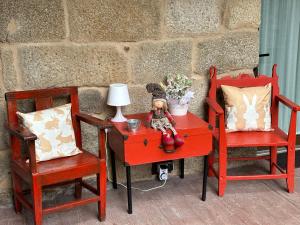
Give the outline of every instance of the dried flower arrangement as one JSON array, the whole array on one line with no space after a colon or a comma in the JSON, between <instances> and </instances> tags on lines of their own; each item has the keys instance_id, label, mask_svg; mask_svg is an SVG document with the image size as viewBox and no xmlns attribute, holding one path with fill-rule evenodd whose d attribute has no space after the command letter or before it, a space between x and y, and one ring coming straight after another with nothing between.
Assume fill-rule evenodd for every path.
<instances>
[{"instance_id":1,"label":"dried flower arrangement","mask_svg":"<svg viewBox=\"0 0 300 225\"><path fill-rule=\"evenodd\" d=\"M169 75L166 78L166 85L161 84L164 89L165 89L167 96L168 102L172 104L179 104L181 105L188 104L194 96L194 92L191 91L192 81L191 79L184 75L179 74L175 76Z\"/></svg>"}]
</instances>

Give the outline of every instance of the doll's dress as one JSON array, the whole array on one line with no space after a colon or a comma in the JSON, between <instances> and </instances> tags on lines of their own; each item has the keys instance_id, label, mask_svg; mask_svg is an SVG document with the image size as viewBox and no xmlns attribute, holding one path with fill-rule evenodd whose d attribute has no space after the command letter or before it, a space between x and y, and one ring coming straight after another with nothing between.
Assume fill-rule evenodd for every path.
<instances>
[{"instance_id":1,"label":"doll's dress","mask_svg":"<svg viewBox=\"0 0 300 225\"><path fill-rule=\"evenodd\" d=\"M153 112L153 116L151 122L151 127L155 129L159 129L163 128L168 129L174 128L173 127L169 120L166 116L164 111L162 110L156 110L154 111Z\"/></svg>"}]
</instances>

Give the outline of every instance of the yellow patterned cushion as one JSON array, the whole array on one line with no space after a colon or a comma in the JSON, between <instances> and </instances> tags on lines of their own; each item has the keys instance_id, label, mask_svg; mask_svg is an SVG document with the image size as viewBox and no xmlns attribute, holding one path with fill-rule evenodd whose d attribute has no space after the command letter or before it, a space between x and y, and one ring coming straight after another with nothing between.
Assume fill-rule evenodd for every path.
<instances>
[{"instance_id":1,"label":"yellow patterned cushion","mask_svg":"<svg viewBox=\"0 0 300 225\"><path fill-rule=\"evenodd\" d=\"M24 126L37 136L37 140L35 141L36 161L44 161L52 159L64 157L71 156L81 153L81 152L76 146L74 131L71 118L71 104L67 104L61 106L44 110L29 113L25 113L17 112L17 114L22 121Z\"/></svg>"},{"instance_id":2,"label":"yellow patterned cushion","mask_svg":"<svg viewBox=\"0 0 300 225\"><path fill-rule=\"evenodd\" d=\"M271 102L271 84L267 84L269 85L256 87L240 88L231 86L221 85L221 88L223 92L225 102L226 122L226 132L241 131L268 131L272 130L271 127L270 102Z\"/></svg>"}]
</instances>

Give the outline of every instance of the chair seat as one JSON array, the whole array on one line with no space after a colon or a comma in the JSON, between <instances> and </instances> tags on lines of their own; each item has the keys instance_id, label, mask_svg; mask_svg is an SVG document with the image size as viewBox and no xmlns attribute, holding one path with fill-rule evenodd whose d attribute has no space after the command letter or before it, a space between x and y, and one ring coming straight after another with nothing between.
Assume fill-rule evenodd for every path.
<instances>
[{"instance_id":1,"label":"chair seat","mask_svg":"<svg viewBox=\"0 0 300 225\"><path fill-rule=\"evenodd\" d=\"M269 146L286 146L288 145L287 136L282 130L278 129L275 129L277 130L267 132L263 131L250 131L234 132L226 133L226 138L228 148L229 147L248 147ZM218 141L219 137L219 131L217 128L214 132L214 136Z\"/></svg>"},{"instance_id":2,"label":"chair seat","mask_svg":"<svg viewBox=\"0 0 300 225\"><path fill-rule=\"evenodd\" d=\"M46 161L40 162L37 165L37 172L40 174L44 174L55 173L61 171L71 170L76 168L76 169L81 167L93 165L98 165L99 163L99 158L95 155L87 151L83 150L82 149L82 153L74 156L65 157Z\"/></svg>"},{"instance_id":3,"label":"chair seat","mask_svg":"<svg viewBox=\"0 0 300 225\"><path fill-rule=\"evenodd\" d=\"M37 163L37 173L43 181L44 185L48 185L73 179L94 174L99 173L100 163L100 159L95 155L84 150L82 150L82 153L74 156L60 158L41 162ZM26 163L22 160L16 160L12 162L14 166L18 167L18 171L23 171L25 176L29 175L31 173L29 168L28 163Z\"/></svg>"}]
</instances>

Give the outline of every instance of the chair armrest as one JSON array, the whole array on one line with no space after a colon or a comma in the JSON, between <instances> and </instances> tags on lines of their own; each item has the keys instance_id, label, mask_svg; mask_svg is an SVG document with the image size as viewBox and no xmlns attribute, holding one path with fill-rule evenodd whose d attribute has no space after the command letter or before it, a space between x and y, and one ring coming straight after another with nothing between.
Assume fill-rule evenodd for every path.
<instances>
[{"instance_id":1,"label":"chair armrest","mask_svg":"<svg viewBox=\"0 0 300 225\"><path fill-rule=\"evenodd\" d=\"M288 107L295 111L300 111L300 106L290 100L284 96L282 95L279 95L275 96L275 99L280 102L287 106Z\"/></svg>"},{"instance_id":2,"label":"chair armrest","mask_svg":"<svg viewBox=\"0 0 300 225\"><path fill-rule=\"evenodd\" d=\"M214 100L208 97L207 96L206 101L207 103L212 110L215 111L218 116L219 122L219 128L217 132L218 132L219 136L219 142L224 144L225 146L226 144L226 137L225 124L224 111L220 105ZM213 126L213 130L215 130L215 121L214 121L210 124Z\"/></svg>"},{"instance_id":3,"label":"chair armrest","mask_svg":"<svg viewBox=\"0 0 300 225\"><path fill-rule=\"evenodd\" d=\"M113 125L111 122L102 120L88 114L84 113L78 113L75 115L77 120L82 121L91 125L97 126L100 129L110 128L114 126Z\"/></svg>"},{"instance_id":4,"label":"chair armrest","mask_svg":"<svg viewBox=\"0 0 300 225\"><path fill-rule=\"evenodd\" d=\"M283 103L284 105L288 107L292 110L291 113L289 128L288 133L288 139L289 145L295 145L296 139L296 129L297 125L296 124L297 116L297 112L300 111L300 106L290 100L286 97L282 95L279 95L275 96L275 101Z\"/></svg>"},{"instance_id":5,"label":"chair armrest","mask_svg":"<svg viewBox=\"0 0 300 225\"><path fill-rule=\"evenodd\" d=\"M29 156L29 165L31 172L35 173L37 171L36 164L35 146L35 142L34 142L37 138L38 137L34 134L27 128L23 126L20 126L16 124L10 124L6 123L5 126L9 133L17 138L18 138L24 142L25 142L28 150Z\"/></svg>"},{"instance_id":6,"label":"chair armrest","mask_svg":"<svg viewBox=\"0 0 300 225\"><path fill-rule=\"evenodd\" d=\"M16 124L7 124L6 122L5 126L6 128L9 132L11 134L24 141L33 141L37 139L37 136L35 134L31 133L31 131L27 128L23 126L22 127Z\"/></svg>"},{"instance_id":7,"label":"chair armrest","mask_svg":"<svg viewBox=\"0 0 300 225\"><path fill-rule=\"evenodd\" d=\"M224 111L220 105L214 100L211 100L213 99L207 97L206 100L206 101L210 108L214 110L218 115L220 115L224 114Z\"/></svg>"}]
</instances>

